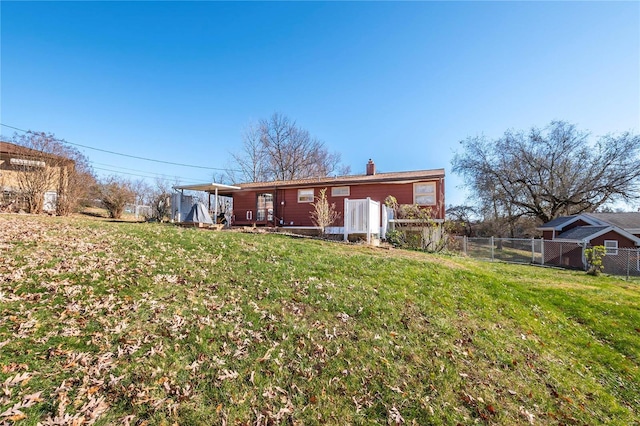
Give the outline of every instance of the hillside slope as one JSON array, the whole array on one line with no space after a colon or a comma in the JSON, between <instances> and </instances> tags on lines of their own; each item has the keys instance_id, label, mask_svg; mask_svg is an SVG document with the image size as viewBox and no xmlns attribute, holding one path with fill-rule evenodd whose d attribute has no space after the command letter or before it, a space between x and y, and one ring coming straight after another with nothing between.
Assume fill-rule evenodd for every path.
<instances>
[{"instance_id":1,"label":"hillside slope","mask_svg":"<svg viewBox=\"0 0 640 426\"><path fill-rule=\"evenodd\" d=\"M0 215L0 424L81 424L285 424L632 424L640 422L640 286L613 278L588 276L583 273L476 261L455 257L379 249L270 234L201 231L158 224L113 223L97 220Z\"/></svg>"}]
</instances>

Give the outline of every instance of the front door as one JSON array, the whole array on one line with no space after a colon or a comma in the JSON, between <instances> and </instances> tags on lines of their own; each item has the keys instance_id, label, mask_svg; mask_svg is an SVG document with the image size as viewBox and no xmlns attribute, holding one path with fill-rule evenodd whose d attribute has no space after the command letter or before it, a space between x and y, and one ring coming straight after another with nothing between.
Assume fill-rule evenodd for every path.
<instances>
[{"instance_id":1,"label":"front door","mask_svg":"<svg viewBox=\"0 0 640 426\"><path fill-rule=\"evenodd\" d=\"M257 207L256 222L268 223L266 222L272 223L274 219L273 216L273 209L274 205L273 200L273 193L259 193L257 197Z\"/></svg>"}]
</instances>

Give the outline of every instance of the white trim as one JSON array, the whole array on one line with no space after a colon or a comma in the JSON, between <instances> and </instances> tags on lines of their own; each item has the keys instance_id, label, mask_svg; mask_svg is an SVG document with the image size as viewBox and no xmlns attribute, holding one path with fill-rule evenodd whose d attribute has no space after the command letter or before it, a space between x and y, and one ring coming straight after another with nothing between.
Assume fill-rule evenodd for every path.
<instances>
[{"instance_id":1,"label":"white trim","mask_svg":"<svg viewBox=\"0 0 640 426\"><path fill-rule=\"evenodd\" d=\"M336 187L331 187L331 196L334 197L346 197L350 196L350 186L334 186ZM333 190L338 190L340 189L346 189L346 193L337 194L333 192L335 191Z\"/></svg>"},{"instance_id":2,"label":"white trim","mask_svg":"<svg viewBox=\"0 0 640 426\"><path fill-rule=\"evenodd\" d=\"M205 184L184 185L176 186L172 186L176 190L183 190L206 191L211 191L219 189L226 190L239 190L242 188L235 186L227 185L215 183L207 183Z\"/></svg>"},{"instance_id":3,"label":"white trim","mask_svg":"<svg viewBox=\"0 0 640 426\"><path fill-rule=\"evenodd\" d=\"M394 223L405 224L427 224L430 222L441 224L445 222L445 220L443 219L429 219L425 220L417 219L391 219L387 222Z\"/></svg>"},{"instance_id":4,"label":"white trim","mask_svg":"<svg viewBox=\"0 0 640 426\"><path fill-rule=\"evenodd\" d=\"M619 244L618 240L604 240L605 254L606 255L618 255L618 249ZM610 243L614 243L613 245L609 246L607 244Z\"/></svg>"},{"instance_id":5,"label":"white trim","mask_svg":"<svg viewBox=\"0 0 640 426\"><path fill-rule=\"evenodd\" d=\"M9 162L11 165L18 166L37 167L44 168L46 165L45 161L31 160L19 158L10 158Z\"/></svg>"},{"instance_id":6,"label":"white trim","mask_svg":"<svg viewBox=\"0 0 640 426\"><path fill-rule=\"evenodd\" d=\"M311 203L314 201L315 193L314 188L305 188L303 189L298 189L297 192L297 202L300 203ZM301 201L301 196L305 191L307 194L302 196L306 198L302 200ZM309 191L311 195L311 199L307 200L306 197L308 197Z\"/></svg>"},{"instance_id":7,"label":"white trim","mask_svg":"<svg viewBox=\"0 0 640 426\"><path fill-rule=\"evenodd\" d=\"M608 226L608 227L581 240L573 239L554 238L553 241L574 242L580 243L583 242L589 242L594 239L609 232L614 232L634 242L636 246L640 246L640 238L635 236L620 228L613 226Z\"/></svg>"},{"instance_id":8,"label":"white trim","mask_svg":"<svg viewBox=\"0 0 640 426\"><path fill-rule=\"evenodd\" d=\"M417 182L413 183L412 193L413 199L413 203L420 206L433 206L437 205L437 194L436 190L437 188L436 181L430 181L428 182ZM421 185L432 187L432 190L429 192L417 192L416 187ZM420 203L417 201L418 197L433 197L433 202L429 203Z\"/></svg>"},{"instance_id":9,"label":"white trim","mask_svg":"<svg viewBox=\"0 0 640 426\"><path fill-rule=\"evenodd\" d=\"M588 216L584 214L578 214L573 217L560 225L553 227L549 227L541 226L536 228L539 230L555 230L560 231L569 225L581 219L586 222L590 225L595 226L608 226L612 224L608 223L605 223L592 217Z\"/></svg>"}]
</instances>

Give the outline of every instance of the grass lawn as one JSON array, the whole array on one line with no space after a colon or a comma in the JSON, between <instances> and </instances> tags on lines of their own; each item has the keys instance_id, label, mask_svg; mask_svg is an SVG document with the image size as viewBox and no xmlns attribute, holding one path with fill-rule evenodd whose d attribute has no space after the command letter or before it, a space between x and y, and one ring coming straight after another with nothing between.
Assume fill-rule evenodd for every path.
<instances>
[{"instance_id":1,"label":"grass lawn","mask_svg":"<svg viewBox=\"0 0 640 426\"><path fill-rule=\"evenodd\" d=\"M0 424L42 425L67 424L207 425L334 424L639 424L640 420L640 284L609 277L594 277L578 272L485 262L455 257L294 238L282 235L203 231L160 224L119 223L96 219L0 215Z\"/></svg>"}]
</instances>

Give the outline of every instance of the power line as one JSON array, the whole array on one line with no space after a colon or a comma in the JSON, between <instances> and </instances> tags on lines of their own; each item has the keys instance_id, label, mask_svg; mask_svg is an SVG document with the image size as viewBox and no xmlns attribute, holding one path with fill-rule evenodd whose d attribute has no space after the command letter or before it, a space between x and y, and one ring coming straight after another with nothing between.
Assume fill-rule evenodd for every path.
<instances>
[{"instance_id":1,"label":"power line","mask_svg":"<svg viewBox=\"0 0 640 426\"><path fill-rule=\"evenodd\" d=\"M89 160L92 165L92 168L99 170L108 171L112 172L117 173L129 174L134 176L150 178L177 179L187 181L201 181L204 179L197 179L174 175L165 174L152 172L148 172L137 169L128 168L120 166L96 162ZM105 169L103 168L93 166L94 165L104 166L106 167L125 170L142 173L148 176L145 176L138 174L122 172L118 170Z\"/></svg>"},{"instance_id":2,"label":"power line","mask_svg":"<svg viewBox=\"0 0 640 426\"><path fill-rule=\"evenodd\" d=\"M97 167L93 167L93 169L119 174L123 174L137 177L146 178L161 178L170 179L171 177L167 175L155 175L157 176L144 175L133 173L109 169ZM184 181L188 181L197 182L196 180L191 179L187 179L183 177L177 176L175 176L175 178L179 178L178 180L182 182L184 179Z\"/></svg>"},{"instance_id":3,"label":"power line","mask_svg":"<svg viewBox=\"0 0 640 426\"><path fill-rule=\"evenodd\" d=\"M59 142L66 143L70 145L77 146L88 149L120 156L141 160L171 165L194 168L210 170L223 171L236 171L240 172L243 170L233 169L228 169L209 167L179 163L172 162L166 161L131 155L103 149L91 147L86 145L71 142L64 140L53 138L55 140ZM25 133L29 133L31 131L22 129L12 126L1 123L0 122L0 126L6 127L12 129Z\"/></svg>"}]
</instances>

